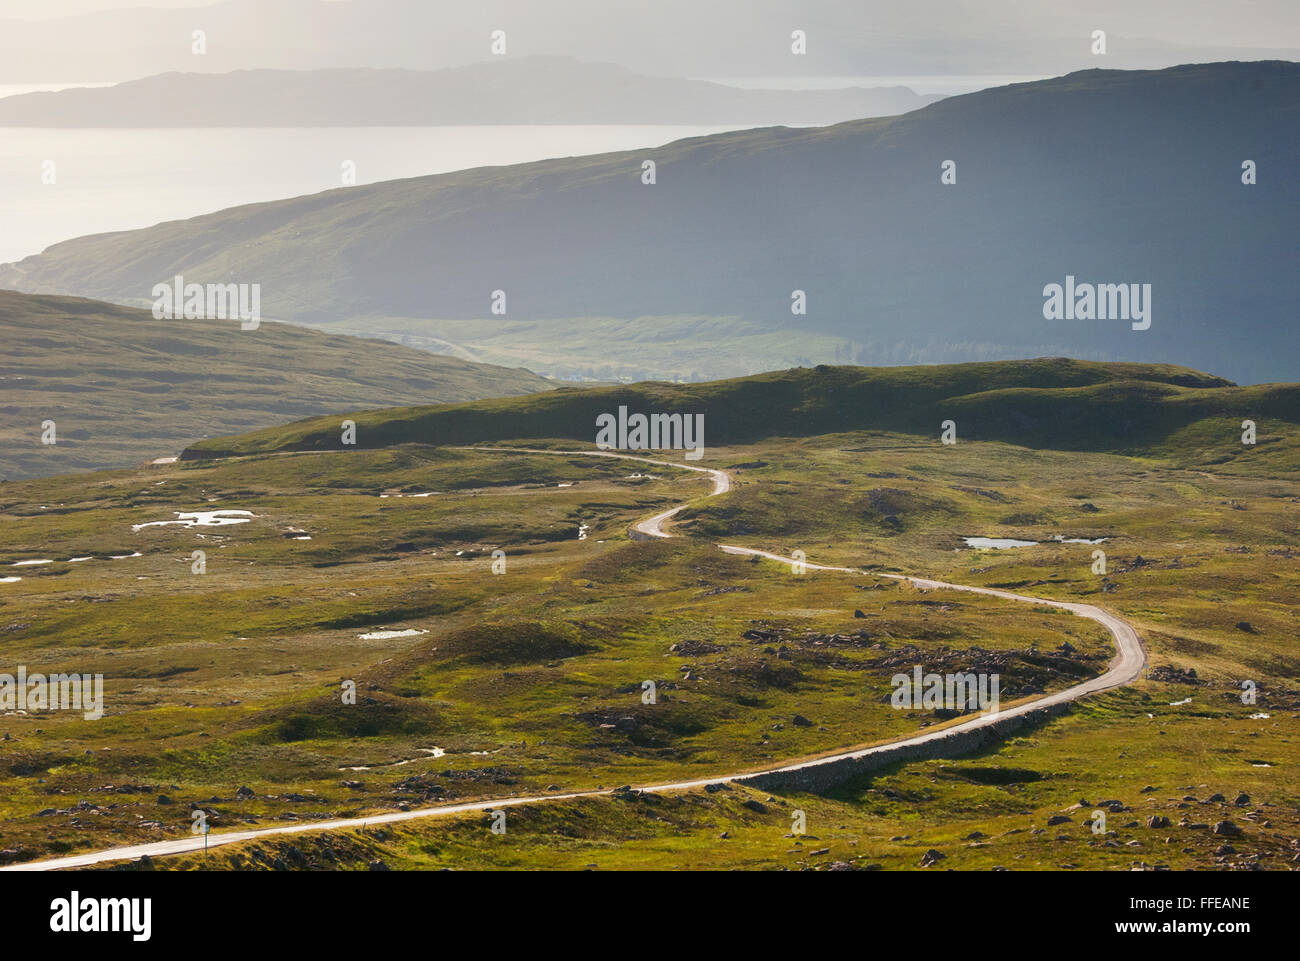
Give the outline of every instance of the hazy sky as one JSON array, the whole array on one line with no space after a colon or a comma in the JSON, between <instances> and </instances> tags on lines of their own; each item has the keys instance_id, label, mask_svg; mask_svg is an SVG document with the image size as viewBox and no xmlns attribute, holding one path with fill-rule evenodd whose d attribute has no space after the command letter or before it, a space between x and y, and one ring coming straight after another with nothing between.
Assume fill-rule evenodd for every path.
<instances>
[{"instance_id":1,"label":"hazy sky","mask_svg":"<svg viewBox=\"0 0 1300 961\"><path fill-rule=\"evenodd\" d=\"M1085 68L1139 69L1218 60L1300 59L1300 0L737 0L226 0L216 4L190 0L134 0L151 6L122 6L133 0L0 0L0 17L28 16L0 31L0 84L122 81L171 71L218 73L259 68L300 70L345 67L440 69L493 59L487 38L497 29L509 34L508 57L547 55L618 64L645 75L709 77L978 75L1057 75ZM806 56L792 56L791 35L797 29L807 33ZM1109 44L1101 60L1091 48L1093 30L1104 30ZM208 48L195 54L190 37L200 29Z\"/></svg>"},{"instance_id":2,"label":"hazy sky","mask_svg":"<svg viewBox=\"0 0 1300 961\"><path fill-rule=\"evenodd\" d=\"M952 20L967 20L972 33L983 34L993 27L1013 33L1031 24L1040 27L1054 20L1071 33L1095 24L1125 35L1183 43L1277 47L1300 46L1300 0L910 0L906 5L921 24L932 13L948 21L944 33L959 25ZM0 0L0 17L40 19L136 7L175 8L211 6L214 0ZM873 7L897 8L896 0L843 0L843 9L860 9L868 21ZM622 8L642 10L657 7L655 0L605 0L610 15ZM793 12L823 5L790 0L782 5ZM538 0L556 7L558 17L573 3L562 0ZM253 0L255 5L269 8L298 0ZM365 7L376 0L341 0ZM437 6L445 0L422 0L421 5Z\"/></svg>"},{"instance_id":3,"label":"hazy sky","mask_svg":"<svg viewBox=\"0 0 1300 961\"><path fill-rule=\"evenodd\" d=\"M151 0L147 2L132 2L128 0L0 0L0 16L28 19L44 19L91 12L137 7L171 8L204 6L211 4L213 0Z\"/></svg>"}]
</instances>

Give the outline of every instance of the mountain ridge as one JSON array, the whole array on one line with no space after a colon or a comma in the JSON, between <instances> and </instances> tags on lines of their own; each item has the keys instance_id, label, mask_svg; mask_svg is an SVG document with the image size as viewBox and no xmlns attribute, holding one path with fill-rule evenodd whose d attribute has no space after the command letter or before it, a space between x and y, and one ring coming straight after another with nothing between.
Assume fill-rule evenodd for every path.
<instances>
[{"instance_id":1,"label":"mountain ridge","mask_svg":"<svg viewBox=\"0 0 1300 961\"><path fill-rule=\"evenodd\" d=\"M859 117L899 114L939 100L937 95L919 95L905 87L849 87L831 90L749 90L708 81L641 75L613 64L578 61L572 57L534 56L427 71L365 68L304 70L246 69L221 74L173 71L110 86L21 94L0 99L0 127L359 127L521 124L769 124L774 122L823 124Z\"/></svg>"},{"instance_id":2,"label":"mountain ridge","mask_svg":"<svg viewBox=\"0 0 1300 961\"><path fill-rule=\"evenodd\" d=\"M299 323L449 340L438 324L471 321L489 333L508 320L561 326L584 318L731 317L774 331L805 331L851 342L851 356L808 358L873 364L1064 355L1218 368L1239 381L1291 380L1300 346L1289 289L1298 267L1293 221L1300 190L1286 173L1300 161L1300 64L1234 62L1154 71L1090 71L948 98L907 114L812 128L761 128L682 140L660 147L391 181L228 210L140 230L69 240L0 270L0 284L141 303L154 283L178 274L263 283L265 315ZM1152 329L1136 334L1127 323L1045 321L1042 291L1071 277L1094 283L1150 283L1156 299ZM489 312L496 289L510 295L504 319ZM1239 180L1245 158L1258 164L1258 184ZM792 291L806 291L807 314L792 316ZM956 162L957 184L941 185L941 163ZM658 164L653 187L640 181L645 160ZM622 346L592 341L591 357Z\"/></svg>"}]
</instances>

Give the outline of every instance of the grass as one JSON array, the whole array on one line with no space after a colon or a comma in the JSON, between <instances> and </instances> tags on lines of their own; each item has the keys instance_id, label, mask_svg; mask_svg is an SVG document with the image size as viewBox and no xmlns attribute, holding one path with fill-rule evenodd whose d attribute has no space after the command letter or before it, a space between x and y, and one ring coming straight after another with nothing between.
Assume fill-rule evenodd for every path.
<instances>
[{"instance_id":1,"label":"grass","mask_svg":"<svg viewBox=\"0 0 1300 961\"><path fill-rule=\"evenodd\" d=\"M704 478L597 458L478 452L411 443L371 450L277 453L6 484L0 488L0 563L51 558L0 589L0 623L9 663L105 674L109 711L94 724L64 713L5 717L0 763L12 788L0 805L0 841L10 861L183 835L192 803L211 811L214 830L374 813L455 800L645 783L749 769L914 732L943 718L889 708L890 676L917 663L948 671L984 665L1001 673L1004 702L1102 672L1113 648L1101 627L1054 610L952 592L924 592L870 575L870 570L904 571L1110 607L1139 626L1157 672L975 758L907 764L820 797L731 791L659 798L585 800L510 810L507 836L492 835L478 816L416 822L363 835L302 836L156 862L158 866L509 867L816 867L832 862L911 869L930 846L947 853L942 867L1125 867L1137 860L1179 867L1283 863L1297 829L1295 606L1300 466L1294 430L1279 428L1276 443L1245 451L1173 444L1163 456L1048 450L866 430L712 448L704 463L733 467L734 491L704 500ZM868 569L863 576L791 572L713 550L714 539ZM248 525L202 529L130 526L195 508L243 508L259 515ZM1110 815L1115 837L1095 837L1080 822L1045 823L1080 800L1120 799L1133 811ZM629 522L684 500L679 540L629 542ZM1206 829L1177 826L1184 813L1195 823L1231 818L1247 830L1230 856ZM962 535L1017 536L1045 543L1016 551L967 551ZM1107 538L1108 574L1091 573L1093 545L1050 543L1054 535ZM813 840L786 837L794 808L806 810ZM1214 791L1252 795L1249 807L1201 804ZM1145 827L1149 807L1174 819L1163 833ZM1195 684L1169 680L1161 668L1196 669ZM1258 704L1240 703L1240 680L1258 683ZM361 638L378 629L427 631L416 636ZM357 705L340 704L341 682L356 682ZM191 574L192 551L207 551L207 574ZM657 704L641 703L642 681L656 681ZM506 551L506 574L490 573L495 549Z\"/></svg>"}]
</instances>

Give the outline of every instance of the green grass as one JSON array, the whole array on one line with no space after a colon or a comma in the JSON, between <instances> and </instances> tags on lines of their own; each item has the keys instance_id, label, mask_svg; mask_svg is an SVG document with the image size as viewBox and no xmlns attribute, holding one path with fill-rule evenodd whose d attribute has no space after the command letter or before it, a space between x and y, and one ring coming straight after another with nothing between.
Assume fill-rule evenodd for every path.
<instances>
[{"instance_id":1,"label":"green grass","mask_svg":"<svg viewBox=\"0 0 1300 961\"><path fill-rule=\"evenodd\" d=\"M1245 451L1212 468L1161 457L1072 452L864 431L712 449L704 463L737 466L733 492L706 500L703 478L596 458L477 452L414 444L369 450L275 454L5 484L0 490L0 563L42 556L58 564L11 569L25 579L0 586L0 624L9 665L105 673L109 710L97 723L62 713L5 717L0 763L11 789L0 806L0 845L21 859L185 834L191 802L214 812L213 830L376 813L452 800L633 784L751 769L911 733L942 719L888 708L896 665L997 665L1005 702L1103 671L1112 643L1097 625L1048 609L944 591L923 592L869 575L807 574L716 552L710 540L806 554L817 562L918 573L1110 607L1140 627L1154 667L1196 668L1196 686L1145 678L975 758L903 765L820 797L735 791L632 801L600 799L510 811L506 838L491 835L480 817L418 822L374 834L292 838L156 862L160 866L334 866L653 867L817 867L831 861L912 869L929 846L947 853L943 867L1121 867L1159 860L1177 867L1214 867L1220 842L1201 829L1123 828L1153 812L1234 818L1248 829L1229 862L1254 855L1278 867L1297 828L1295 590L1300 574L1300 466L1294 430L1280 429L1278 443ZM1091 574L1092 545L1048 543L1016 551L966 551L961 536L1107 537L1108 576ZM1112 816L1116 838L1095 838L1079 821L1033 833L1079 800L1121 799L1135 812ZM246 508L259 516L248 525L194 530L129 527L198 507ZM685 500L676 541L629 542L629 522ZM1179 797L1246 790L1270 828ZM813 841L786 837L793 808L807 810ZM1259 683L1260 703L1247 707L1234 694L1243 677ZM382 628L428 631L417 636L367 640L358 635ZM142 557L68 564L68 557L136 552ZM358 705L339 703L343 680L357 682ZM208 552L207 574L189 572L194 549ZM491 574L492 550L506 550L507 573ZM656 680L658 703L641 703L641 683ZM740 805L742 795L768 806L764 815Z\"/></svg>"}]
</instances>

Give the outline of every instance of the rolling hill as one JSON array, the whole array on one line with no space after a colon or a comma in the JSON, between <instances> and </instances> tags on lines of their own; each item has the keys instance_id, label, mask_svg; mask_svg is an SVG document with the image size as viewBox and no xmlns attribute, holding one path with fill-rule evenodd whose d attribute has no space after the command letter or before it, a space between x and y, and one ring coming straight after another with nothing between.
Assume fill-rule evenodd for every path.
<instances>
[{"instance_id":1,"label":"rolling hill","mask_svg":"<svg viewBox=\"0 0 1300 961\"><path fill-rule=\"evenodd\" d=\"M943 420L956 421L958 441L1004 441L1031 448L1156 455L1176 452L1189 463L1225 463L1242 452L1240 421L1248 418L1257 421L1261 453L1277 442L1280 429L1294 442L1300 419L1300 384L1241 387L1206 373L1164 365L1110 364L1056 358L907 368L820 367L795 369L715 382L690 384L646 383L620 387L564 388L542 394L440 406L355 412L358 448L381 448L407 443L469 445L504 440L569 439L590 447L596 440L596 417L625 405L630 413L704 414L704 447L867 430L920 435L937 440ZM238 436L208 439L186 448L182 459L194 460L272 452L341 449L338 417L318 418Z\"/></svg>"},{"instance_id":2,"label":"rolling hill","mask_svg":"<svg viewBox=\"0 0 1300 961\"><path fill-rule=\"evenodd\" d=\"M158 321L148 312L80 299L26 295L0 290L0 339L5 344L0 375L0 480L112 467L130 467L148 459L177 454L184 445L206 436L276 424L292 418L365 405L459 400L548 390L553 384L525 370L485 366L379 341L328 335L288 325L264 324L256 331L240 331L238 323L214 320ZM42 422L54 420L56 444L41 444Z\"/></svg>"},{"instance_id":3,"label":"rolling hill","mask_svg":"<svg viewBox=\"0 0 1300 961\"><path fill-rule=\"evenodd\" d=\"M181 272L194 281L262 282L267 317L389 337L440 338L473 350L479 338L500 352L506 324L526 321L544 354L548 325L559 339L591 318L634 320L649 331L661 317L718 318L811 339L810 362L935 363L1043 355L1182 364L1253 382L1294 379L1300 331L1293 322L1298 252L1294 225L1300 189L1291 173L1300 156L1300 64L1231 62L1132 72L1094 70L950 98L904 115L808 129L766 128L684 140L655 149L487 168L344 189L58 244L0 272L0 285L144 303L153 284ZM1151 284L1151 327L1134 331L1129 320L1045 320L1044 287L1072 278L1092 284ZM653 363L653 353L596 329L573 365L608 357ZM704 322L693 335L701 377L732 359ZM807 292L807 315L791 313L795 290ZM494 290L508 296L505 316L490 312ZM941 164L955 161L956 184L941 184ZM1255 162L1258 183L1242 184L1243 161ZM646 160L657 163L655 184L641 182Z\"/></svg>"}]
</instances>

